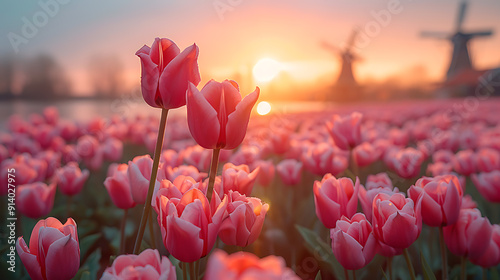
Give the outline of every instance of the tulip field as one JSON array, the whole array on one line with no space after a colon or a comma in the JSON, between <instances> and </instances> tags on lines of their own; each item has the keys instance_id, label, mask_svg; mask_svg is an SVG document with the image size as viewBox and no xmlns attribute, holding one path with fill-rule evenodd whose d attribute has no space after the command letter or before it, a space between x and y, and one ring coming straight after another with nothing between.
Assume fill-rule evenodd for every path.
<instances>
[{"instance_id":1,"label":"tulip field","mask_svg":"<svg viewBox=\"0 0 500 280\"><path fill-rule=\"evenodd\" d=\"M491 97L464 99L403 101L385 103L332 105L330 109L288 113L272 112L263 116L255 114L254 105L259 102L260 90L240 92L237 82L230 80L220 82L212 80L201 87L197 59L199 50L195 44L181 51L171 40L157 38L151 46L145 46L136 51L142 66L141 86L144 99L154 114L138 114L133 117L115 115L109 118L94 116L91 121L83 122L61 117L56 107L48 107L29 116L13 115L2 121L6 129L0 132L0 194L2 198L1 279L310 279L500 279L500 99ZM186 115L168 115L169 111L185 106Z\"/></svg>"}]
</instances>

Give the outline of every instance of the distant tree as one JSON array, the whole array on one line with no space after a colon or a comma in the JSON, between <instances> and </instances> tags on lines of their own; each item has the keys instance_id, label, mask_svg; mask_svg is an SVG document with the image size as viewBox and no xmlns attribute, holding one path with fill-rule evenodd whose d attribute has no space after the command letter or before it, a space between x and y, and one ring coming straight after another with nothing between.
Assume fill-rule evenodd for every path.
<instances>
[{"instance_id":1,"label":"distant tree","mask_svg":"<svg viewBox=\"0 0 500 280\"><path fill-rule=\"evenodd\" d=\"M123 65L120 59L117 56L95 55L90 58L88 67L89 75L89 81L95 95L102 97L116 97L123 93L124 88L123 84L124 80L123 73Z\"/></svg>"},{"instance_id":2,"label":"distant tree","mask_svg":"<svg viewBox=\"0 0 500 280\"><path fill-rule=\"evenodd\" d=\"M66 77L63 70L53 57L46 54L41 54L27 61L24 66L23 73L25 77L25 82L22 91L22 96L32 98L61 97L70 95L70 82Z\"/></svg>"},{"instance_id":3,"label":"distant tree","mask_svg":"<svg viewBox=\"0 0 500 280\"><path fill-rule=\"evenodd\" d=\"M14 61L12 58L8 57L4 57L0 59L0 97L5 97L12 96L13 92L12 91L13 87L14 75L15 70L14 67Z\"/></svg>"}]
</instances>

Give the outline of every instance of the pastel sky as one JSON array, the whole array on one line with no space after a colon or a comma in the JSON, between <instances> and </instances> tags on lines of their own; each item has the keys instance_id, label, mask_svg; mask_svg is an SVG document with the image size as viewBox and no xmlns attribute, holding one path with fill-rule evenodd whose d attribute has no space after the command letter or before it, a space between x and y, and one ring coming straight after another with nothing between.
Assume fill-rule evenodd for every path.
<instances>
[{"instance_id":1,"label":"pastel sky","mask_svg":"<svg viewBox=\"0 0 500 280\"><path fill-rule=\"evenodd\" d=\"M420 38L421 30L453 32L459 2L450 0L317 0L309 1L287 0L151 0L147 1L101 0L65 0L66 4L59 4L59 10L40 27L34 36L18 46L18 53L14 52L8 36L12 32L22 36L23 16L33 23L33 16L43 10L40 4L57 0L17 1L0 1L0 56L13 56L17 58L28 58L40 53L50 54L61 64L73 84L74 91L78 94L84 94L90 91L88 84L88 67L90 58L97 55L115 56L121 60L128 85L133 86L139 82L140 72L139 60L134 54L143 44L151 45L155 37L166 37L172 39L183 49L194 42L200 47L199 64L203 83L212 78L219 80L229 78L239 80L245 90L255 87L259 83L251 78L251 70L257 61L267 57L279 61L288 72L287 77L298 83L333 83L338 72L339 62L338 58L321 47L320 42L327 41L334 45L343 46L355 25L369 38L357 51L362 59L356 65L355 74L360 82L383 80L392 78L410 79L414 69L419 69L428 81L438 81L443 77L448 65L451 48L449 41ZM472 55L475 66L480 69L500 66L500 0L479 0L470 1L464 24L465 31L492 29L496 32L492 37L473 40L471 44ZM389 13L391 18L377 21L377 16L388 12L388 5L397 5L399 13Z\"/></svg>"}]
</instances>

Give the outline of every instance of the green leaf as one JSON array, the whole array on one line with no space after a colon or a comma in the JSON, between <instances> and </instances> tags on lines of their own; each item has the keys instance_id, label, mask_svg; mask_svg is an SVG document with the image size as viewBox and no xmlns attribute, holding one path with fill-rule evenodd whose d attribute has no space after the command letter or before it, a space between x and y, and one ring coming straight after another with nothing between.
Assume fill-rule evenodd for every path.
<instances>
[{"instance_id":1,"label":"green leaf","mask_svg":"<svg viewBox=\"0 0 500 280\"><path fill-rule=\"evenodd\" d=\"M83 238L79 241L80 247L80 256L86 256L89 250L101 236L101 234L100 233L96 233L85 237Z\"/></svg>"},{"instance_id":2,"label":"green leaf","mask_svg":"<svg viewBox=\"0 0 500 280\"><path fill-rule=\"evenodd\" d=\"M388 280L388 278L383 268L381 266L379 267L385 280Z\"/></svg>"},{"instance_id":3,"label":"green leaf","mask_svg":"<svg viewBox=\"0 0 500 280\"><path fill-rule=\"evenodd\" d=\"M325 242L313 231L304 227L298 225L294 225L306 242L306 246L308 250L312 253L315 258L327 264L328 269L334 274L337 279L341 279L343 274L344 269L338 262L333 255L331 247Z\"/></svg>"},{"instance_id":4,"label":"green leaf","mask_svg":"<svg viewBox=\"0 0 500 280\"><path fill-rule=\"evenodd\" d=\"M500 276L496 267L492 267L490 270L491 279L494 280L500 280Z\"/></svg>"},{"instance_id":5,"label":"green leaf","mask_svg":"<svg viewBox=\"0 0 500 280\"><path fill-rule=\"evenodd\" d=\"M436 278L432 270L426 260L422 253L421 252L420 256L423 272L423 274L424 280L436 280Z\"/></svg>"},{"instance_id":6,"label":"green leaf","mask_svg":"<svg viewBox=\"0 0 500 280\"><path fill-rule=\"evenodd\" d=\"M315 280L322 280L321 273L321 271L318 271L317 276L316 274Z\"/></svg>"}]
</instances>

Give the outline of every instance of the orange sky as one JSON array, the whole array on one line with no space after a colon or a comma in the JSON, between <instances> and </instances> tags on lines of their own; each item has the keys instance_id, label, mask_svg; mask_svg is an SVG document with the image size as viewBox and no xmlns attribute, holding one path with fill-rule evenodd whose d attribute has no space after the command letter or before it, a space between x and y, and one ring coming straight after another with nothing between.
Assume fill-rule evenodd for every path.
<instances>
[{"instance_id":1,"label":"orange sky","mask_svg":"<svg viewBox=\"0 0 500 280\"><path fill-rule=\"evenodd\" d=\"M379 25L379 29L358 52L362 59L355 66L355 75L360 82L384 80L395 76L402 80L412 80L415 73L420 73L418 78L436 82L443 77L448 65L451 49L450 42L419 38L419 32L423 30L452 32L458 6L458 1L405 0L373 1L324 1L230 0L188 0L177 3L170 1L150 1L140 4L115 0L102 4L96 0L82 2L75 1L63 6L57 15L50 20L27 45L22 45L17 56L28 57L41 52L47 52L53 55L64 68L72 81L74 91L78 94L87 94L90 90L88 83L88 59L94 55L115 55L123 62L127 85L132 86L139 81L140 63L134 52L144 44L150 45L156 36L167 37L175 41L182 49L195 42L200 48L199 64L203 83L212 78L219 80L230 78L237 80L245 92L253 89L256 84L266 88L270 85L252 80L251 69L259 59L270 57L286 66L287 72L281 74L278 80L290 80L300 85L312 85L333 83L339 70L339 60L319 45L323 39L334 45L343 46L354 26L358 26L363 34L369 24ZM500 34L500 2L496 0L471 1L464 24L465 30L492 28ZM487 68L500 66L500 35L495 33L491 38L472 40L471 49L474 63L477 68ZM31 7L11 7L18 14L9 18L7 27L3 27L2 32L20 32L22 15L28 17L41 8L35 5ZM388 4L398 2L399 14L390 13L391 19L383 23L377 22L375 15L388 10ZM275 83L274 87L284 86Z\"/></svg>"}]
</instances>

